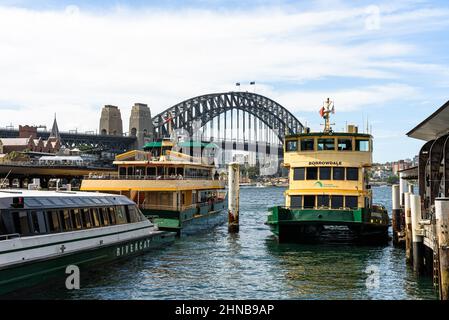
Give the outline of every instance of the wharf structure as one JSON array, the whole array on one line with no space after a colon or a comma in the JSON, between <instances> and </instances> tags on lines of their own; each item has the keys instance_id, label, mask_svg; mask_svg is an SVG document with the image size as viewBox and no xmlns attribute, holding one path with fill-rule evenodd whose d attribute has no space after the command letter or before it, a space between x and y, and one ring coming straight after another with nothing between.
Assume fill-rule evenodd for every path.
<instances>
[{"instance_id":1,"label":"wharf structure","mask_svg":"<svg viewBox=\"0 0 449 320\"><path fill-rule=\"evenodd\" d=\"M405 247L407 263L413 266L413 270L419 275L429 275L433 277L435 287L438 287L440 299L449 300L449 149L449 100L431 115L406 134L410 137L425 141L419 152L418 166L399 171L400 183L392 187L393 211L392 217L393 241L395 245ZM413 186L417 186L416 191Z\"/></svg>"}]
</instances>

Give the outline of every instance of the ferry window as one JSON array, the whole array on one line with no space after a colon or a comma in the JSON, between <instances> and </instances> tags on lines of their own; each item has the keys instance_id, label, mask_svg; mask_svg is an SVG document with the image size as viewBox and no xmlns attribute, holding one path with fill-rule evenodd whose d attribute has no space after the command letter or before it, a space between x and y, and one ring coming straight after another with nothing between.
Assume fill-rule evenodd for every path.
<instances>
[{"instance_id":1,"label":"ferry window","mask_svg":"<svg viewBox=\"0 0 449 320\"><path fill-rule=\"evenodd\" d=\"M102 201L101 200L96 198L92 198L93 202L95 202L97 204L102 204Z\"/></svg>"},{"instance_id":2,"label":"ferry window","mask_svg":"<svg viewBox=\"0 0 449 320\"><path fill-rule=\"evenodd\" d=\"M116 218L115 211L114 207L109 207L108 210L109 215L109 219L111 223L111 225L113 225L117 224Z\"/></svg>"},{"instance_id":3,"label":"ferry window","mask_svg":"<svg viewBox=\"0 0 449 320\"><path fill-rule=\"evenodd\" d=\"M148 167L146 168L147 172L147 175L151 176L155 176L156 174L156 168L154 167Z\"/></svg>"},{"instance_id":4,"label":"ferry window","mask_svg":"<svg viewBox=\"0 0 449 320\"><path fill-rule=\"evenodd\" d=\"M131 167L127 167L127 175L130 176L134 175L134 168L130 166Z\"/></svg>"},{"instance_id":5,"label":"ferry window","mask_svg":"<svg viewBox=\"0 0 449 320\"><path fill-rule=\"evenodd\" d=\"M356 196L346 196L345 199L345 207L353 209L358 207L358 197Z\"/></svg>"},{"instance_id":6,"label":"ferry window","mask_svg":"<svg viewBox=\"0 0 449 320\"><path fill-rule=\"evenodd\" d=\"M53 203L59 206L64 206L65 204L61 199L57 198L53 198L52 201Z\"/></svg>"},{"instance_id":7,"label":"ferry window","mask_svg":"<svg viewBox=\"0 0 449 320\"><path fill-rule=\"evenodd\" d=\"M93 226L96 227L100 227L101 225L100 226L100 221L97 208L90 208L90 212L93 219Z\"/></svg>"},{"instance_id":8,"label":"ferry window","mask_svg":"<svg viewBox=\"0 0 449 320\"><path fill-rule=\"evenodd\" d=\"M316 167L309 167L307 168L307 172L306 179L309 180L317 180L318 168Z\"/></svg>"},{"instance_id":9,"label":"ferry window","mask_svg":"<svg viewBox=\"0 0 449 320\"><path fill-rule=\"evenodd\" d=\"M313 151L314 149L314 140L313 138L311 139L301 139L301 151Z\"/></svg>"},{"instance_id":10,"label":"ferry window","mask_svg":"<svg viewBox=\"0 0 449 320\"><path fill-rule=\"evenodd\" d=\"M126 176L126 167L119 167L119 175L122 176Z\"/></svg>"},{"instance_id":11,"label":"ferry window","mask_svg":"<svg viewBox=\"0 0 449 320\"><path fill-rule=\"evenodd\" d=\"M82 214L83 226L85 228L91 228L92 226L92 220L91 218L89 209L85 208L81 209L80 209Z\"/></svg>"},{"instance_id":12,"label":"ferry window","mask_svg":"<svg viewBox=\"0 0 449 320\"><path fill-rule=\"evenodd\" d=\"M47 220L49 232L59 232L61 231L60 226L59 216L57 211L47 211Z\"/></svg>"},{"instance_id":13,"label":"ferry window","mask_svg":"<svg viewBox=\"0 0 449 320\"><path fill-rule=\"evenodd\" d=\"M52 206L54 205L53 202L52 203L49 199L41 198L40 197L39 202L44 206Z\"/></svg>"},{"instance_id":14,"label":"ferry window","mask_svg":"<svg viewBox=\"0 0 449 320\"><path fill-rule=\"evenodd\" d=\"M358 168L347 168L346 177L347 181L348 180L358 181L359 177L358 172L359 172Z\"/></svg>"},{"instance_id":15,"label":"ferry window","mask_svg":"<svg viewBox=\"0 0 449 320\"><path fill-rule=\"evenodd\" d=\"M315 207L315 196L313 195L305 195L304 198L304 208L311 208Z\"/></svg>"},{"instance_id":16,"label":"ferry window","mask_svg":"<svg viewBox=\"0 0 449 320\"><path fill-rule=\"evenodd\" d=\"M117 206L116 208L116 212L117 224L123 224L127 223L126 214L124 208L124 206Z\"/></svg>"},{"instance_id":17,"label":"ferry window","mask_svg":"<svg viewBox=\"0 0 449 320\"><path fill-rule=\"evenodd\" d=\"M184 168L180 167L179 167L177 168L176 169L176 174L179 175L184 175Z\"/></svg>"},{"instance_id":18,"label":"ferry window","mask_svg":"<svg viewBox=\"0 0 449 320\"><path fill-rule=\"evenodd\" d=\"M287 152L296 151L298 150L298 144L296 140L292 140L294 141L287 141L286 150Z\"/></svg>"},{"instance_id":19,"label":"ferry window","mask_svg":"<svg viewBox=\"0 0 449 320\"><path fill-rule=\"evenodd\" d=\"M317 149L320 150L335 150L335 139L331 138L327 138L329 139L318 139Z\"/></svg>"},{"instance_id":20,"label":"ferry window","mask_svg":"<svg viewBox=\"0 0 449 320\"><path fill-rule=\"evenodd\" d=\"M290 207L297 208L302 208L302 196L300 195L292 195L294 196L290 196Z\"/></svg>"},{"instance_id":21,"label":"ferry window","mask_svg":"<svg viewBox=\"0 0 449 320\"><path fill-rule=\"evenodd\" d=\"M124 206L125 214L127 223L130 223L131 221L130 213L129 208L128 206Z\"/></svg>"},{"instance_id":22,"label":"ferry window","mask_svg":"<svg viewBox=\"0 0 449 320\"><path fill-rule=\"evenodd\" d=\"M320 173L319 179L322 180L331 180L331 168L329 167L320 167L319 170L319 175Z\"/></svg>"},{"instance_id":23,"label":"ferry window","mask_svg":"<svg viewBox=\"0 0 449 320\"><path fill-rule=\"evenodd\" d=\"M338 139L338 150L343 151L352 151L352 139Z\"/></svg>"},{"instance_id":24,"label":"ferry window","mask_svg":"<svg viewBox=\"0 0 449 320\"><path fill-rule=\"evenodd\" d=\"M135 171L135 175L142 176L146 175L145 174L145 167L136 167Z\"/></svg>"},{"instance_id":25,"label":"ferry window","mask_svg":"<svg viewBox=\"0 0 449 320\"><path fill-rule=\"evenodd\" d=\"M82 228L82 224L80 210L78 209L72 209L71 211L70 209L72 223L74 228L79 230L80 229Z\"/></svg>"},{"instance_id":26,"label":"ferry window","mask_svg":"<svg viewBox=\"0 0 449 320\"><path fill-rule=\"evenodd\" d=\"M69 231L73 229L69 212L69 210L65 209L66 210L61 210L59 211L60 219L63 231Z\"/></svg>"},{"instance_id":27,"label":"ferry window","mask_svg":"<svg viewBox=\"0 0 449 320\"><path fill-rule=\"evenodd\" d=\"M22 211L18 212L12 212L12 216L15 230L15 232L20 234L23 235L30 234L30 228L28 220L28 216L26 211Z\"/></svg>"},{"instance_id":28,"label":"ferry window","mask_svg":"<svg viewBox=\"0 0 449 320\"><path fill-rule=\"evenodd\" d=\"M61 200L64 202L67 206L67 204L70 205L74 205L75 203L72 199L68 198L65 198Z\"/></svg>"},{"instance_id":29,"label":"ferry window","mask_svg":"<svg viewBox=\"0 0 449 320\"><path fill-rule=\"evenodd\" d=\"M130 205L126 207L128 208L131 221L129 221L133 223L135 222L139 222L140 220L137 208L133 205Z\"/></svg>"},{"instance_id":30,"label":"ferry window","mask_svg":"<svg viewBox=\"0 0 449 320\"><path fill-rule=\"evenodd\" d=\"M2 212L0 212L0 235L7 234L7 231L6 226L3 220L2 216Z\"/></svg>"},{"instance_id":31,"label":"ferry window","mask_svg":"<svg viewBox=\"0 0 449 320\"><path fill-rule=\"evenodd\" d=\"M32 225L31 225L33 233L46 233L47 231L46 225L45 222L44 212L40 211L31 211L31 217Z\"/></svg>"},{"instance_id":32,"label":"ferry window","mask_svg":"<svg viewBox=\"0 0 449 320\"><path fill-rule=\"evenodd\" d=\"M104 204L110 204L109 200L106 198L100 198L100 201Z\"/></svg>"},{"instance_id":33,"label":"ferry window","mask_svg":"<svg viewBox=\"0 0 449 320\"><path fill-rule=\"evenodd\" d=\"M34 199L29 198L25 198L25 205L29 207L39 207L42 205L39 202Z\"/></svg>"},{"instance_id":34,"label":"ferry window","mask_svg":"<svg viewBox=\"0 0 449 320\"><path fill-rule=\"evenodd\" d=\"M345 168L339 167L334 167L333 170L333 180L344 180L345 178Z\"/></svg>"},{"instance_id":35,"label":"ferry window","mask_svg":"<svg viewBox=\"0 0 449 320\"><path fill-rule=\"evenodd\" d=\"M358 151L365 151L365 152L369 151L369 140L356 140L355 150Z\"/></svg>"},{"instance_id":36,"label":"ferry window","mask_svg":"<svg viewBox=\"0 0 449 320\"><path fill-rule=\"evenodd\" d=\"M102 207L104 208L99 208L99 209L101 224L107 226L110 224L109 221L108 211L107 208L106 208Z\"/></svg>"},{"instance_id":37,"label":"ferry window","mask_svg":"<svg viewBox=\"0 0 449 320\"><path fill-rule=\"evenodd\" d=\"M303 167L299 168L294 168L293 176L293 180L304 180L305 178L305 168Z\"/></svg>"},{"instance_id":38,"label":"ferry window","mask_svg":"<svg viewBox=\"0 0 449 320\"><path fill-rule=\"evenodd\" d=\"M329 207L329 202L330 199L328 195L318 195L317 198L317 206L320 207Z\"/></svg>"},{"instance_id":39,"label":"ferry window","mask_svg":"<svg viewBox=\"0 0 449 320\"><path fill-rule=\"evenodd\" d=\"M341 196L333 195L331 199L331 208L335 209L342 208L343 206L343 196Z\"/></svg>"}]
</instances>

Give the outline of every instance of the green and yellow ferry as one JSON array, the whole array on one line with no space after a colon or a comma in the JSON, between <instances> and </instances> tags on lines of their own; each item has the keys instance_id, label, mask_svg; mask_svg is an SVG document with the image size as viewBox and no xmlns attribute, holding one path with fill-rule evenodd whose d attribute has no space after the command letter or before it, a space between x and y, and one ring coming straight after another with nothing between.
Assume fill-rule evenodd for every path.
<instances>
[{"instance_id":1,"label":"green and yellow ferry","mask_svg":"<svg viewBox=\"0 0 449 320\"><path fill-rule=\"evenodd\" d=\"M81 185L81 191L97 191L124 195L136 202L139 208L160 230L173 231L180 236L208 230L226 221L225 209L226 201L225 181L221 180L213 164L209 164L204 157L197 157L197 152L189 152L189 154L178 152L171 141L163 140L148 143L144 151L140 150L135 150L116 156L114 163L117 167L117 173L105 175L91 175L84 178ZM194 141L189 143L195 148L198 144L200 154L203 143Z\"/></svg>"},{"instance_id":2,"label":"green and yellow ferry","mask_svg":"<svg viewBox=\"0 0 449 320\"><path fill-rule=\"evenodd\" d=\"M346 132L334 132L331 127L330 120L330 114L334 112L333 104L328 98L320 112L325 121L324 130L320 132L311 132L308 128L304 133L286 136L284 146L284 166L289 169L289 186L285 193L285 206L278 206L271 208L267 223L281 242L357 241L375 243L388 241L389 218L384 206L372 204L372 192L369 182L369 171L372 164L373 138L370 134L358 132L358 127L348 124Z\"/></svg>"}]
</instances>

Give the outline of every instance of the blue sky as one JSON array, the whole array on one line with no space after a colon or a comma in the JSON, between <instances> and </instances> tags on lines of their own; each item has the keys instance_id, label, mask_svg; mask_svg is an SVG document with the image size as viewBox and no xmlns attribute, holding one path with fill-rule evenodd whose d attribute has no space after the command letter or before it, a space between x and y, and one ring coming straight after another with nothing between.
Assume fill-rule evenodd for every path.
<instances>
[{"instance_id":1,"label":"blue sky","mask_svg":"<svg viewBox=\"0 0 449 320\"><path fill-rule=\"evenodd\" d=\"M375 160L383 162L414 156L424 142L406 137L406 133L449 99L449 4L445 1L261 1L90 1L40 1L0 0L0 126L26 124L51 124L54 112L58 113L58 122L63 130L96 130L101 106L113 103L121 108L125 128L131 105L135 102L147 102L154 114L182 100L205 93L233 90L235 82L256 81L256 91L279 102L314 129L319 129L318 108L328 96L335 101L336 110L335 119L337 129L342 128L346 122L360 124L368 118L375 137Z\"/></svg>"}]
</instances>

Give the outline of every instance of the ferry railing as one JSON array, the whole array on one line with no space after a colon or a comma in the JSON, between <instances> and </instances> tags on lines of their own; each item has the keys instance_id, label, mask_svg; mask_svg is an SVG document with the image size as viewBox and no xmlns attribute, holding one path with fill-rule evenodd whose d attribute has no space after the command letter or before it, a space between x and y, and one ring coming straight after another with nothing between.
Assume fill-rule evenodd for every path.
<instances>
[{"instance_id":1,"label":"ferry railing","mask_svg":"<svg viewBox=\"0 0 449 320\"><path fill-rule=\"evenodd\" d=\"M0 240L6 240L15 238L19 238L22 236L18 233L14 233L12 234L6 234L0 235Z\"/></svg>"},{"instance_id":2,"label":"ferry railing","mask_svg":"<svg viewBox=\"0 0 449 320\"><path fill-rule=\"evenodd\" d=\"M315 207L309 206L311 207L305 206L283 206L283 208L288 209L310 210L355 210L359 208L341 207L337 207L319 206L313 206Z\"/></svg>"},{"instance_id":3,"label":"ferry railing","mask_svg":"<svg viewBox=\"0 0 449 320\"><path fill-rule=\"evenodd\" d=\"M109 175L111 174L97 175L93 174L84 176L84 179L89 180L193 180L219 180L209 176L193 176L171 175Z\"/></svg>"},{"instance_id":4,"label":"ferry railing","mask_svg":"<svg viewBox=\"0 0 449 320\"><path fill-rule=\"evenodd\" d=\"M193 208L197 208L199 204L185 205L180 206L160 205L147 204L143 204L139 206L140 209L157 210L177 211L182 211Z\"/></svg>"}]
</instances>

